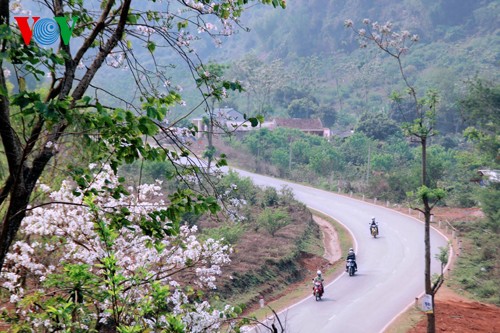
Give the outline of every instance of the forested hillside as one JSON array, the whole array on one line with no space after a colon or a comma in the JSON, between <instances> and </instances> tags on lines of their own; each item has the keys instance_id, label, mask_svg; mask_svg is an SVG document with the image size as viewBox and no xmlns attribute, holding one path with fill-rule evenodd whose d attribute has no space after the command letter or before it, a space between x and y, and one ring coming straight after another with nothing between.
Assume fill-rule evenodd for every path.
<instances>
[{"instance_id":1,"label":"forested hillside","mask_svg":"<svg viewBox=\"0 0 500 333\"><path fill-rule=\"evenodd\" d=\"M396 62L375 47L360 48L356 34L344 26L347 18L359 23L366 18L384 23L392 20L395 31L406 30L418 35L418 41L401 56L401 69L420 99L431 89L437 96L435 128L439 131L430 140L429 158L431 177L449 192L446 201L449 205L469 206L477 203L472 194L478 168L497 166L498 128L491 128L499 114L498 93L500 57L500 1L388 1L333 1L290 1L285 10L269 11L262 8L241 20L252 28L250 32L237 34L230 39L224 53L211 54L213 60L228 65L223 76L241 81L246 91L232 95L218 104L230 106L243 113L264 115L268 120L274 117L321 118L324 126L332 129L333 136L329 143L291 131L253 133L242 140L231 142L241 151L246 150L256 161L245 163L279 176L316 183L328 189L360 192L393 201L405 201L407 192L415 190L419 182L420 151L400 127L414 116L410 102L403 98L407 89ZM491 133L479 139L469 127L482 128L481 133ZM402 97L394 98L393 91L399 91Z\"/></svg>"},{"instance_id":2,"label":"forested hillside","mask_svg":"<svg viewBox=\"0 0 500 333\"><path fill-rule=\"evenodd\" d=\"M452 0L430 1L424 0L402 1L290 1L285 11L262 11L261 16L255 13L247 20L252 30L248 33L238 34L230 48L225 48L224 60L216 59L231 64L231 69L226 76L241 80L248 85L246 95L234 95L227 103L246 113L276 114L295 117L320 116L327 127L354 126L357 119L366 111L376 111L391 112L391 102L388 97L393 90L402 89L402 82L396 66L392 66L389 59L372 49L361 50L352 32L344 28L344 20L348 18L359 22L365 18L384 23L389 20L400 30L406 30L419 35L419 42L404 59L404 69L412 81L424 92L428 87L438 90L441 97L438 127L446 133L456 133L461 130L461 121L456 102L467 91L466 80L477 77L488 80L494 80L498 78L500 46L499 25L500 1L460 1ZM290 110L290 105L299 104L303 113Z\"/></svg>"},{"instance_id":3,"label":"forested hillside","mask_svg":"<svg viewBox=\"0 0 500 333\"><path fill-rule=\"evenodd\" d=\"M232 93L221 104L232 106L249 115L262 114L266 116L319 117L327 127L336 128L353 127L360 116L366 111L391 112L391 102L388 97L393 90L403 88L397 69L383 55L373 50L361 50L352 32L344 28L345 18L360 21L365 18L380 22L391 21L399 29L418 34L421 40L404 59L405 70L413 81L424 89L429 87L437 89L441 93L439 129L454 133L463 129L455 102L467 89L464 81L477 77L489 80L496 80L500 58L499 28L500 2L496 0L471 1L449 0L432 1L428 0L382 0L378 1L362 0L348 1L340 0L287 1L286 9L274 10L267 6L252 4L252 10L244 12L239 22L242 28L235 35L220 39L224 47L215 47L214 40L198 39L198 31L183 27L181 31L191 32L190 48L203 59L230 66L224 73L225 78L243 82L245 93ZM206 110L207 105L201 104L201 96L192 82L189 68L177 60L177 53L172 49L155 53L156 62L161 63L168 80L159 84L159 89L175 89L181 92L186 105L174 109L169 118L173 122L194 109L194 115L202 115ZM131 88L140 77L132 77L126 68L132 66L148 68L154 65L147 47L155 47L145 42L131 44L136 53L136 59L123 59L118 53L107 60L106 74L96 81L117 96L127 95L127 102L137 102L138 92ZM102 93L101 100L109 104L124 104L122 100L111 98ZM148 10L148 2L140 5L142 10ZM41 6L31 8L35 12L40 11ZM225 33L222 31L213 31L214 35ZM149 38L154 42L155 36ZM112 83L107 79L113 77Z\"/></svg>"}]
</instances>

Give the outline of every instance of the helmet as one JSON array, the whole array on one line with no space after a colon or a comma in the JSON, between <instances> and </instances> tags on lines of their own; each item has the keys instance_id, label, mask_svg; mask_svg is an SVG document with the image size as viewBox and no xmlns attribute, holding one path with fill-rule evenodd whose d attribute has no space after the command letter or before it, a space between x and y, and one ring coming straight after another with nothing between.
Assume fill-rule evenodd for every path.
<instances>
[{"instance_id":1,"label":"helmet","mask_svg":"<svg viewBox=\"0 0 500 333\"><path fill-rule=\"evenodd\" d=\"M322 273L319 269L317 272L317 275L321 275Z\"/></svg>"},{"instance_id":2,"label":"helmet","mask_svg":"<svg viewBox=\"0 0 500 333\"><path fill-rule=\"evenodd\" d=\"M351 248L350 247L349 252L354 252L353 248Z\"/></svg>"},{"instance_id":3,"label":"helmet","mask_svg":"<svg viewBox=\"0 0 500 333\"><path fill-rule=\"evenodd\" d=\"M375 217L373 215L371 219L372 219L373 222L375 219Z\"/></svg>"}]
</instances>

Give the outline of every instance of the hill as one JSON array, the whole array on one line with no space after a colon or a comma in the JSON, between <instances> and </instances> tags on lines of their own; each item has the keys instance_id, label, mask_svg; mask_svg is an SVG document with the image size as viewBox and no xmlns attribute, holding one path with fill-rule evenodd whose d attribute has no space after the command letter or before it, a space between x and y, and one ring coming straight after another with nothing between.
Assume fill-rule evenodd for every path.
<instances>
[{"instance_id":1,"label":"hill","mask_svg":"<svg viewBox=\"0 0 500 333\"><path fill-rule=\"evenodd\" d=\"M397 67L383 54L374 49L360 50L353 32L344 28L344 20L349 18L358 23L365 18L380 22L392 21L398 30L408 30L419 35L420 41L404 59L404 68L409 77L423 91L432 87L441 93L441 116L437 126L446 133L457 133L460 129L460 114L456 106L456 99L468 89L464 81L476 77L496 81L498 72L500 48L500 4L496 1L464 1L452 0L430 1L426 0L400 1L389 0L375 1L364 0L352 1L331 0L327 1L297 1L289 1L287 9L278 11L265 8L250 11L241 21L252 29L247 33L241 33L230 38L219 52L204 53L208 59L232 64L227 77L242 80L247 89L244 94L234 95L223 103L234 107L247 114L262 113L266 115L288 115L290 106L294 100L305 100L309 110L322 109L309 114L320 116L329 127L342 127L354 125L363 112L390 111L392 106L388 97L392 91L403 88ZM325 121L328 115L336 114L336 122Z\"/></svg>"}]
</instances>

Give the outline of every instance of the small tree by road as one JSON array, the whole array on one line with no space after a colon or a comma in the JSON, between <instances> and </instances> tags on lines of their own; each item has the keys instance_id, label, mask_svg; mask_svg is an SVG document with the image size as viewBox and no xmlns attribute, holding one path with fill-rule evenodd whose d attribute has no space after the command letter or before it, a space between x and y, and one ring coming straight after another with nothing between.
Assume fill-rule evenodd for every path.
<instances>
[{"instance_id":1,"label":"small tree by road","mask_svg":"<svg viewBox=\"0 0 500 333\"><path fill-rule=\"evenodd\" d=\"M440 285L432 285L431 276L431 257L430 230L431 212L433 208L445 195L445 190L437 188L432 188L427 169L427 150L430 138L435 135L436 110L439 100L438 92L430 90L423 96L419 95L416 88L405 73L402 58L419 39L418 35L412 34L407 30L395 31L391 22L383 24L372 22L368 19L363 19L363 28L355 29L352 20L345 20L345 26L354 30L358 37L362 48L368 47L368 43L373 44L386 54L396 61L402 78L406 87L406 95L398 92L393 93L391 97L397 105L409 100L413 113L413 121L404 122L401 126L407 136L420 143L421 149L421 186L414 192L408 195L413 199L417 199L424 207L413 207L424 215L425 223L424 241L425 245L425 293L432 296L432 304L434 308L434 296ZM435 313L427 313L428 324L427 333L435 333Z\"/></svg>"},{"instance_id":2,"label":"small tree by road","mask_svg":"<svg viewBox=\"0 0 500 333\"><path fill-rule=\"evenodd\" d=\"M261 213L258 218L258 224L270 233L274 237L276 232L286 226L291 222L289 214L281 209L265 208Z\"/></svg>"}]
</instances>

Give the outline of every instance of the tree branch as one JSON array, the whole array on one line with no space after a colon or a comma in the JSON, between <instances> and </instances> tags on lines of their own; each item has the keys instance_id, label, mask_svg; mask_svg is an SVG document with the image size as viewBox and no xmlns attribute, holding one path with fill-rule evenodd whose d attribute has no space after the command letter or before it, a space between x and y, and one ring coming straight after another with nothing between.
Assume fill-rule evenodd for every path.
<instances>
[{"instance_id":1,"label":"tree branch","mask_svg":"<svg viewBox=\"0 0 500 333\"><path fill-rule=\"evenodd\" d=\"M99 19L96 23L96 25L94 29L91 33L85 40L73 59L74 63L79 63L98 35L104 30L105 26L105 21L109 14L115 2L114 0L109 0Z\"/></svg>"},{"instance_id":2,"label":"tree branch","mask_svg":"<svg viewBox=\"0 0 500 333\"><path fill-rule=\"evenodd\" d=\"M122 7L118 24L114 32L110 37L103 48L99 52L95 57L94 61L85 74L78 85L72 93L73 101L80 100L91 82L97 71L101 66L104 62L107 55L109 54L122 38L125 27L128 14L130 8L131 0L125 0ZM74 60L78 59L76 56Z\"/></svg>"}]
</instances>

